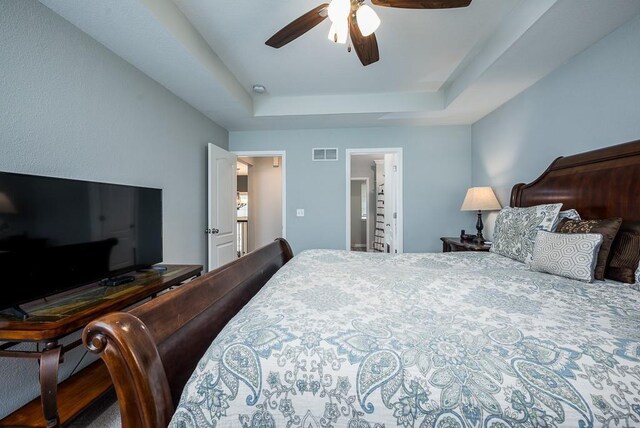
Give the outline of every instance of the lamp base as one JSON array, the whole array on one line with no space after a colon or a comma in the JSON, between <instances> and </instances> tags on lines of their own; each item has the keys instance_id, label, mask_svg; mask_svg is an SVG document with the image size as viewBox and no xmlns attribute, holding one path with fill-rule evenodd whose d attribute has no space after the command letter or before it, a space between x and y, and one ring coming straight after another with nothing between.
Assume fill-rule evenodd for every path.
<instances>
[{"instance_id":1,"label":"lamp base","mask_svg":"<svg viewBox=\"0 0 640 428\"><path fill-rule=\"evenodd\" d=\"M478 210L477 215L478 217L476 225L477 233L476 238L474 238L473 242L477 244L484 244L485 240L482 234L483 227L482 216L481 210Z\"/></svg>"}]
</instances>

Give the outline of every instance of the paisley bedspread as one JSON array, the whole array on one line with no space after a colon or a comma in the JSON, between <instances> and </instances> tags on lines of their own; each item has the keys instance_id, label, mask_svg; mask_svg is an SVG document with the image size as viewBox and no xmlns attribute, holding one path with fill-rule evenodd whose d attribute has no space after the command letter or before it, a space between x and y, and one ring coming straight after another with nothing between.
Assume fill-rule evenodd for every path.
<instances>
[{"instance_id":1,"label":"paisley bedspread","mask_svg":"<svg viewBox=\"0 0 640 428\"><path fill-rule=\"evenodd\" d=\"M170 426L177 427L439 427L541 427L640 426L640 292L618 283L585 283L527 270L525 265L492 253L463 253L390 255L327 250L308 250L286 264L215 339L186 386Z\"/></svg>"}]
</instances>

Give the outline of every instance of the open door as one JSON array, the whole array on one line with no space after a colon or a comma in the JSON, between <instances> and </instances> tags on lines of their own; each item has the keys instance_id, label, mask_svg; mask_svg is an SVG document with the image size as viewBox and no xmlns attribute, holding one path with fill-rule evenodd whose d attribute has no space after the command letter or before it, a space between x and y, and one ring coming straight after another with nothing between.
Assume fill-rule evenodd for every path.
<instances>
[{"instance_id":1,"label":"open door","mask_svg":"<svg viewBox=\"0 0 640 428\"><path fill-rule=\"evenodd\" d=\"M208 270L212 270L231 261L236 258L236 217L237 213L236 200L237 183L236 172L236 156L213 144L208 143L208 223L206 231L208 235Z\"/></svg>"},{"instance_id":2,"label":"open door","mask_svg":"<svg viewBox=\"0 0 640 428\"><path fill-rule=\"evenodd\" d=\"M387 252L394 254L402 252L398 225L399 199L398 155L395 153L385 153L384 158L385 192L384 213L384 218L385 228L384 235Z\"/></svg>"},{"instance_id":3,"label":"open door","mask_svg":"<svg viewBox=\"0 0 640 428\"><path fill-rule=\"evenodd\" d=\"M366 251L380 252L396 254L403 252L403 203L402 148L360 148L356 149L346 149L346 211L347 215L346 230L346 250L361 250L362 245L353 245L355 219L352 202L353 194L353 188L352 184L354 180L367 178L370 184L367 219L369 220ZM365 218L364 210L360 218Z\"/></svg>"}]
</instances>

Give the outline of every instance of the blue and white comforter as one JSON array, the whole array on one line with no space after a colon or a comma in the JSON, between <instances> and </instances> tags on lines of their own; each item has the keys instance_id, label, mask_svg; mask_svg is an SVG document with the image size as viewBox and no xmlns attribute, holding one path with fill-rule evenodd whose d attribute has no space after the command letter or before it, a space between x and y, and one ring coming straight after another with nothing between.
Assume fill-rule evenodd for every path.
<instances>
[{"instance_id":1,"label":"blue and white comforter","mask_svg":"<svg viewBox=\"0 0 640 428\"><path fill-rule=\"evenodd\" d=\"M539 427L640 426L640 292L620 284L602 283L588 284L527 270L527 266L493 253L406 254L394 256L329 250L314 250L302 252L279 271L253 300L228 324L208 350L186 386L171 426L176 427L437 427Z\"/></svg>"}]
</instances>

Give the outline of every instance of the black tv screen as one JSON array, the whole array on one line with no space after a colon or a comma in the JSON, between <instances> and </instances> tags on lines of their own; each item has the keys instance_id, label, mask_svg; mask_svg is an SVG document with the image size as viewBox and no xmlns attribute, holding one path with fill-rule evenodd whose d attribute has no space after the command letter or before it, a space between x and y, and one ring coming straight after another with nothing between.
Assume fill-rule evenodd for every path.
<instances>
[{"instance_id":1,"label":"black tv screen","mask_svg":"<svg viewBox=\"0 0 640 428\"><path fill-rule=\"evenodd\" d=\"M162 191L157 189L0 172L0 310L75 287L162 262Z\"/></svg>"}]
</instances>

